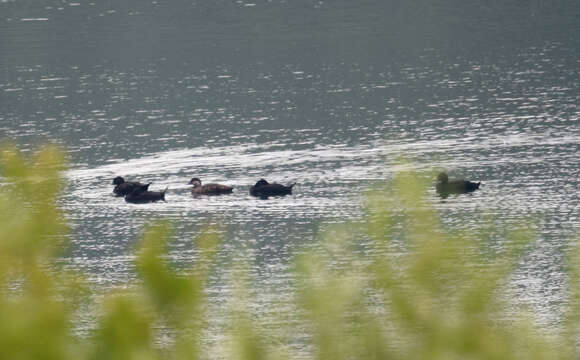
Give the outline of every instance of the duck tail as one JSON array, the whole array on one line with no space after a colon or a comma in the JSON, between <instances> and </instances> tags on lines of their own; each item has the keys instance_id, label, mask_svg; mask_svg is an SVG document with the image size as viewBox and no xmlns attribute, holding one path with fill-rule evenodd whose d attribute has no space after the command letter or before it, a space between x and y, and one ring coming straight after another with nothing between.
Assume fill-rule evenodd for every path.
<instances>
[{"instance_id":1,"label":"duck tail","mask_svg":"<svg viewBox=\"0 0 580 360\"><path fill-rule=\"evenodd\" d=\"M296 182L289 184L288 187L291 188L297 184Z\"/></svg>"},{"instance_id":2,"label":"duck tail","mask_svg":"<svg viewBox=\"0 0 580 360\"><path fill-rule=\"evenodd\" d=\"M479 189L480 188L481 182L477 182L479 183L476 183L476 187L474 188Z\"/></svg>"},{"instance_id":3,"label":"duck tail","mask_svg":"<svg viewBox=\"0 0 580 360\"><path fill-rule=\"evenodd\" d=\"M167 192L168 188L167 186L161 193L161 198L163 201L167 201L165 199L165 193Z\"/></svg>"}]
</instances>

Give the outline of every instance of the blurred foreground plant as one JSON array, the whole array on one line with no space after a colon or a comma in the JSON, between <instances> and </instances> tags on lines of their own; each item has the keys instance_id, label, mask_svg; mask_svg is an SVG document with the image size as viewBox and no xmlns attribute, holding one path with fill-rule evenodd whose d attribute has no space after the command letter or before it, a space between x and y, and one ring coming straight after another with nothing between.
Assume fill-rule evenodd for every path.
<instances>
[{"instance_id":1,"label":"blurred foreground plant","mask_svg":"<svg viewBox=\"0 0 580 360\"><path fill-rule=\"evenodd\" d=\"M67 228L61 212L55 205L58 192L63 186L60 173L64 168L62 152L53 147L44 148L31 160L26 159L14 147L6 146L0 152L0 359L191 359L200 358L201 351L198 347L201 328L205 313L204 292L205 280L218 244L216 232L209 228L198 238L197 245L200 255L193 268L186 274L177 274L165 259L167 242L169 237L169 226L165 223L154 224L145 232L135 263L141 282L125 290L106 294L102 303L93 335L87 338L75 336L75 315L79 305L91 299L88 285L82 276L62 269L57 261L67 248ZM172 341L162 348L158 344L160 327L174 333Z\"/></svg>"},{"instance_id":2,"label":"blurred foreground plant","mask_svg":"<svg viewBox=\"0 0 580 360\"><path fill-rule=\"evenodd\" d=\"M415 173L401 172L388 187L368 193L367 218L362 228L373 240L370 260L353 255L352 242L346 241L350 235L326 237L326 245L329 250L325 253L304 255L300 262L302 304L312 327L317 359L547 359L574 358L576 333L569 332L567 337L541 336L528 319L508 314L505 310L505 287L525 249L529 247L532 233L522 227L505 235L503 251L491 254L482 247L484 239L472 234L445 231L439 222L437 214L427 200L427 186ZM354 259L349 264L336 269L336 256Z\"/></svg>"},{"instance_id":3,"label":"blurred foreground plant","mask_svg":"<svg viewBox=\"0 0 580 360\"><path fill-rule=\"evenodd\" d=\"M576 358L577 323L580 318L580 291L579 258L573 256L570 261L571 305L566 330L559 336L540 336L526 320L505 316L503 288L532 236L522 229L506 235L502 252L491 253L481 246L484 241L476 236L444 230L426 198L426 187L414 173L399 173L389 187L368 194L367 218L359 227L372 241L371 251L364 256L354 248L353 226L336 227L320 239L324 250L298 256L296 270L296 315L312 342L304 348L312 349L309 356L314 359L569 359ZM60 152L54 148L44 148L31 160L26 159L12 147L1 149L0 171L0 359L196 359L223 357L237 359L284 359L294 357L266 335L244 305L232 310L228 335L232 345L229 353L214 352L201 342L208 315L205 296L207 279L218 245L217 233L210 228L196 242L200 255L190 270L177 273L166 259L170 225L162 222L150 226L145 233L134 263L141 280L127 289L104 295L92 336L82 337L75 335L75 316L79 305L90 298L89 288L81 276L63 270L56 262L66 249L66 224L54 201L61 186L60 173L64 166ZM167 330L171 339L160 344L159 328Z\"/></svg>"}]
</instances>

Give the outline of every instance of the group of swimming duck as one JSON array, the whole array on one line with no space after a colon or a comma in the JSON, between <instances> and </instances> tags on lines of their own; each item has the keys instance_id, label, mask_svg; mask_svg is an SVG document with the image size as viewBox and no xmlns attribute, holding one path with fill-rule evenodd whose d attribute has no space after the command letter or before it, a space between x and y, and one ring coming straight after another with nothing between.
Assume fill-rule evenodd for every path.
<instances>
[{"instance_id":1,"label":"group of swimming duck","mask_svg":"<svg viewBox=\"0 0 580 360\"><path fill-rule=\"evenodd\" d=\"M167 188L162 191L149 191L148 189L151 183L144 184L139 182L130 181L126 181L120 175L113 179L114 188L113 193L119 197L123 196L127 202L134 203L145 203L154 202L162 200L165 201L165 195ZM254 186L250 187L249 191L250 195L262 198L266 198L270 196L284 196L292 193L292 189L295 183L287 186L276 183L270 183L264 179L260 179ZM232 193L234 187L226 185L214 183L202 184L201 179L193 177L188 184L193 185L191 191L194 196L205 195L219 195Z\"/></svg>"},{"instance_id":2,"label":"group of swimming duck","mask_svg":"<svg viewBox=\"0 0 580 360\"><path fill-rule=\"evenodd\" d=\"M165 195L167 188L162 191L149 191L148 189L151 183L143 184L139 182L129 181L125 181L123 177L118 176L113 179L114 188L113 193L119 197L123 196L128 203L145 203L154 202L162 200L165 201ZM436 191L442 197L446 197L450 194L459 194L472 192L479 189L481 182L477 183L465 180L449 180L448 175L442 171L436 178ZM292 193L292 189L295 183L286 186L278 183L270 183L264 179L260 179L249 191L250 195L262 198L267 198L271 196L284 196ZM194 177L190 180L189 185L193 185L191 191L194 196L207 195L219 195L232 193L234 187L226 185L214 183L203 184L199 178Z\"/></svg>"}]
</instances>

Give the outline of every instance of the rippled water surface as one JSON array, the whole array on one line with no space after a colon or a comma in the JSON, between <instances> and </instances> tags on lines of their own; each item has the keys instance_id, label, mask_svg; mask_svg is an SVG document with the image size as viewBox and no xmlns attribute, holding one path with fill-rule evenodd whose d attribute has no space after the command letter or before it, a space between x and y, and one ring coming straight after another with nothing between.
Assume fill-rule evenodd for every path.
<instances>
[{"instance_id":1,"label":"rippled water surface","mask_svg":"<svg viewBox=\"0 0 580 360\"><path fill-rule=\"evenodd\" d=\"M60 201L73 226L70 266L87 272L93 282L108 287L133 279L131 255L140 233L151 219L170 218L176 230L171 255L183 267L196 256L191 241L209 221L224 224L223 263L237 258L250 262L253 275L265 287L276 290L276 296L264 292L256 301L264 304L290 293L291 281L287 271L294 253L307 245L316 250L317 234L330 224L362 218L364 191L394 175L398 156L404 154L426 177L443 168L453 175L483 182L481 189L472 194L441 199L429 193L445 224L470 231L487 224L490 217L502 228L529 218L537 231L537 240L512 281L520 305L530 305L545 324L556 325L565 297L562 259L579 229L580 65L578 41L571 31L578 28L576 12L541 11L542 2L530 2L539 8L513 8L506 13L504 38L497 38L494 16L467 23L474 14L466 6L459 15L444 11L444 5L425 8L442 23L428 21L424 30L382 20L373 11L386 11L381 4L364 0L358 8L345 2L296 2L188 4L136 4L124 7L82 3L67 3L24 6L22 1L0 2L0 138L13 140L28 151L47 141L63 144L70 158L67 190ZM113 176L152 183L151 190L168 189L165 203L131 205L111 195ZM262 200L250 197L247 190L261 177L281 183L298 183L292 196ZM235 186L233 195L192 198L187 183L193 177ZM216 304L229 294L227 282L216 279L211 291ZM517 20L523 15L537 22L533 32L528 22ZM453 32L453 20L468 30Z\"/></svg>"}]
</instances>

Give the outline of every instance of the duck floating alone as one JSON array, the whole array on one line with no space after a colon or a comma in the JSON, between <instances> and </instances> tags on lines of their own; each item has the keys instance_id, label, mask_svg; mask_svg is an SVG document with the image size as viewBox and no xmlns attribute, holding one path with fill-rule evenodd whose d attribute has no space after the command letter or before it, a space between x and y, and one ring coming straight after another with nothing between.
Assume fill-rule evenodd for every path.
<instances>
[{"instance_id":1,"label":"duck floating alone","mask_svg":"<svg viewBox=\"0 0 580 360\"><path fill-rule=\"evenodd\" d=\"M138 186L130 193L125 196L125 201L130 203L134 203L138 204L154 202L162 200L165 201L165 195L167 188L164 190L159 192L153 191L148 191L149 183L144 185Z\"/></svg>"},{"instance_id":2,"label":"duck floating alone","mask_svg":"<svg viewBox=\"0 0 580 360\"><path fill-rule=\"evenodd\" d=\"M143 184L139 182L126 182L123 177L118 176L113 179L112 183L115 187L112 192L118 197L124 196L133 192L134 190L143 186L147 186L150 184Z\"/></svg>"},{"instance_id":3,"label":"duck floating alone","mask_svg":"<svg viewBox=\"0 0 580 360\"><path fill-rule=\"evenodd\" d=\"M189 184L194 186L191 191L193 195L219 195L232 193L234 187L215 183L202 184L200 179L195 177L190 180Z\"/></svg>"},{"instance_id":4,"label":"duck floating alone","mask_svg":"<svg viewBox=\"0 0 580 360\"><path fill-rule=\"evenodd\" d=\"M436 191L442 196L446 196L449 194L460 194L472 192L479 189L481 182L477 182L477 183L465 180L449 180L447 173L442 172L437 175Z\"/></svg>"},{"instance_id":5,"label":"duck floating alone","mask_svg":"<svg viewBox=\"0 0 580 360\"><path fill-rule=\"evenodd\" d=\"M263 198L266 198L270 196L282 196L287 195L292 193L292 189L295 183L291 184L287 186L281 184L275 183L270 183L264 179L260 179L255 185L251 187L249 191L250 195Z\"/></svg>"}]
</instances>

